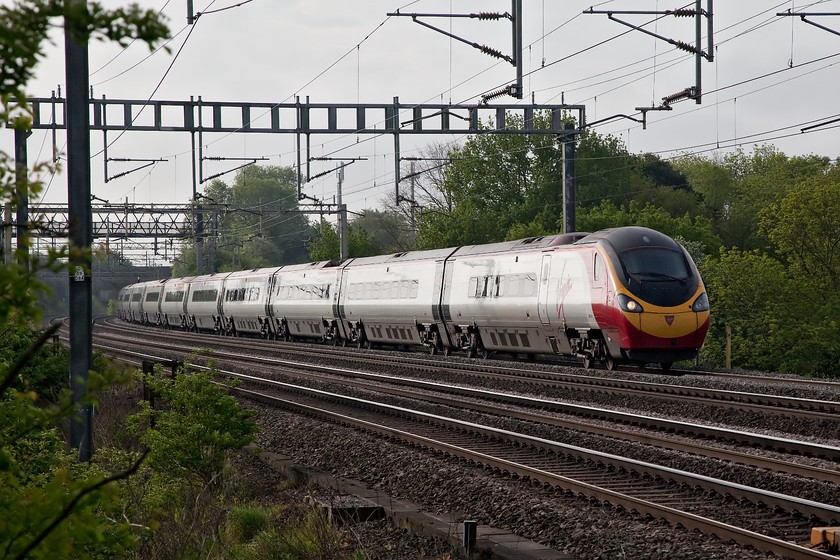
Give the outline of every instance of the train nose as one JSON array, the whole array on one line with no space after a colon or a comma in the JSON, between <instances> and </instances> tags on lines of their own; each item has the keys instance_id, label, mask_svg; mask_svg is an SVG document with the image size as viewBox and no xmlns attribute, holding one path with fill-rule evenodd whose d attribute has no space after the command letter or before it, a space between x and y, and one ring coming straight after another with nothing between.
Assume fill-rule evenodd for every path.
<instances>
[{"instance_id":1,"label":"train nose","mask_svg":"<svg viewBox=\"0 0 840 560\"><path fill-rule=\"evenodd\" d=\"M697 312L678 312L666 313L644 312L640 318L640 330L647 335L663 340L663 345L695 344L699 326L699 318Z\"/></svg>"}]
</instances>

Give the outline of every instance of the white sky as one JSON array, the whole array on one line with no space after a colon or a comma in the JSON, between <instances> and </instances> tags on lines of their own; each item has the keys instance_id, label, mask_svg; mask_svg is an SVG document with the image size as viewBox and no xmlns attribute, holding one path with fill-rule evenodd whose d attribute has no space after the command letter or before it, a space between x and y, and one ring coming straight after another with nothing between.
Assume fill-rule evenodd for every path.
<instances>
[{"instance_id":1,"label":"white sky","mask_svg":"<svg viewBox=\"0 0 840 560\"><path fill-rule=\"evenodd\" d=\"M186 26L186 0L139 1L141 6L164 10L172 31L171 54L160 51L150 57L148 47L137 42L126 49L99 41L90 45L91 84L96 98L183 100L200 96L206 101L291 102L296 94L321 103L391 102L396 95L404 103L476 103L482 93L514 81L514 67L401 17L386 17L388 12L468 13L478 11L511 11L510 0L282 0L253 0L235 8L202 16L192 30ZM715 62L702 62L704 103L679 102L671 112L649 112L647 130L627 119L596 127L598 133L619 135L632 153L655 152L666 158L685 151L727 152L739 143L749 152L756 141L773 144L788 155L815 154L836 158L840 149L838 123L803 135L801 127L840 116L840 37L791 17L776 17L782 11L840 12L840 0L811 1L719 0L714 3ZM524 0L524 84L527 102L585 104L589 122L620 113L639 116L634 107L658 105L663 97L695 84L694 56L598 15L581 14L593 4L596 10L663 10L695 5L689 0ZM163 158L169 160L105 184L102 154L91 158L92 194L111 201L185 203L192 194L190 135L186 133L126 133L108 149L111 158ZM343 197L351 209L381 208L384 195L393 191L393 139L388 137L357 143L356 137L312 136L313 155L370 158L347 169ZM206 157L268 157L270 164L292 165L296 159L294 135L204 135ZM511 55L510 23L437 18L425 21ZM31 96L47 97L65 82L62 31L57 26L54 41L28 89ZM694 19L666 17L645 27L653 32L693 44ZM459 137L401 136L402 156L414 155L428 143L459 141ZM39 130L28 141L30 163L49 158L51 135ZM306 187L305 193L330 201L335 193L336 175L330 174ZM55 176L43 201L57 203L67 200L66 179ZM238 4L243 0L194 0L196 11L208 11ZM0 131L0 149L13 152L12 133ZM814 17L819 23L840 31L840 17ZM206 175L223 171L231 162L207 162ZM616 16L639 25L655 19L649 15ZM92 132L92 153L102 150L102 134ZM131 167L125 163L110 163L111 175ZM125 0L103 0L106 8L125 4ZM326 163L316 163L313 172L329 169ZM64 134L59 131L58 147L64 146ZM517 102L507 96L500 103Z\"/></svg>"}]
</instances>

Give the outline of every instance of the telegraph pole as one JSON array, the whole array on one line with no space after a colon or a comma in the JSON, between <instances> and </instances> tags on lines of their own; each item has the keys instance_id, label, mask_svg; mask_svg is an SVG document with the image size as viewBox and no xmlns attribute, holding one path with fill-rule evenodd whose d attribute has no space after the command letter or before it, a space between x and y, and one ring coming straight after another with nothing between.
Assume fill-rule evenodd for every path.
<instances>
[{"instance_id":1,"label":"telegraph pole","mask_svg":"<svg viewBox=\"0 0 840 560\"><path fill-rule=\"evenodd\" d=\"M570 233L576 231L576 188L575 165L576 146L575 143L576 138L575 133L575 125L571 123L567 123L564 127L566 131L561 137L563 153L563 233Z\"/></svg>"},{"instance_id":2,"label":"telegraph pole","mask_svg":"<svg viewBox=\"0 0 840 560\"><path fill-rule=\"evenodd\" d=\"M412 250L415 246L416 240L416 217L415 212L417 204L416 205L415 190L415 180L416 176L415 169L415 162L413 159L410 164L411 168L410 173L410 242Z\"/></svg>"},{"instance_id":3,"label":"telegraph pole","mask_svg":"<svg viewBox=\"0 0 840 560\"><path fill-rule=\"evenodd\" d=\"M70 381L75 414L71 422L71 445L78 450L79 462L88 462L92 455L92 405L81 403L87 392L92 359L92 316L91 247L92 239L90 149L88 90L89 74L87 35L82 22L75 20L67 14L85 14L87 10L86 0L65 0L65 64L67 91L66 110L70 272L69 279Z\"/></svg>"},{"instance_id":4,"label":"telegraph pole","mask_svg":"<svg viewBox=\"0 0 840 560\"><path fill-rule=\"evenodd\" d=\"M27 139L31 132L26 130L22 130L15 128L15 156L16 178L16 219L17 225L16 230L19 265L25 270L29 270L28 231L28 201L27 144Z\"/></svg>"},{"instance_id":5,"label":"telegraph pole","mask_svg":"<svg viewBox=\"0 0 840 560\"><path fill-rule=\"evenodd\" d=\"M338 229L340 248L340 260L343 261L348 258L349 248L348 250L347 227L347 207L342 201L342 186L344 178L344 167L349 164L341 164L337 172L338 181L337 186L337 194L336 201L339 209L338 220Z\"/></svg>"}]
</instances>

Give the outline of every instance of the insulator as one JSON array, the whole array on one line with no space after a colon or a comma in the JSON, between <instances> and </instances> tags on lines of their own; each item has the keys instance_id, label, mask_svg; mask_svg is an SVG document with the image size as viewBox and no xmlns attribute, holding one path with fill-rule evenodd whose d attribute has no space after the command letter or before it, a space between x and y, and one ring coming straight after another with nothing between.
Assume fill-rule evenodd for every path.
<instances>
[{"instance_id":1,"label":"insulator","mask_svg":"<svg viewBox=\"0 0 840 560\"><path fill-rule=\"evenodd\" d=\"M672 15L676 17L693 17L697 15L697 10L693 9L676 9L671 12Z\"/></svg>"},{"instance_id":2,"label":"insulator","mask_svg":"<svg viewBox=\"0 0 840 560\"><path fill-rule=\"evenodd\" d=\"M480 12L476 14L471 14L475 17L480 20L498 20L504 18L505 14L496 13L488 12Z\"/></svg>"},{"instance_id":3,"label":"insulator","mask_svg":"<svg viewBox=\"0 0 840 560\"><path fill-rule=\"evenodd\" d=\"M482 45L478 48L486 54L487 54L496 58L504 59L508 58L504 54L497 50L487 46Z\"/></svg>"},{"instance_id":4,"label":"insulator","mask_svg":"<svg viewBox=\"0 0 840 560\"><path fill-rule=\"evenodd\" d=\"M485 104L489 101L495 98L505 95L509 93L509 87L506 87L499 90L486 94L482 96L482 103Z\"/></svg>"},{"instance_id":5,"label":"insulator","mask_svg":"<svg viewBox=\"0 0 840 560\"><path fill-rule=\"evenodd\" d=\"M676 48L686 51L693 54L697 54L697 49L693 46L683 41L675 40L673 43Z\"/></svg>"},{"instance_id":6,"label":"insulator","mask_svg":"<svg viewBox=\"0 0 840 560\"><path fill-rule=\"evenodd\" d=\"M691 98L696 96L696 88L690 87L682 91L662 98L663 103L667 106L676 101L685 98Z\"/></svg>"}]
</instances>

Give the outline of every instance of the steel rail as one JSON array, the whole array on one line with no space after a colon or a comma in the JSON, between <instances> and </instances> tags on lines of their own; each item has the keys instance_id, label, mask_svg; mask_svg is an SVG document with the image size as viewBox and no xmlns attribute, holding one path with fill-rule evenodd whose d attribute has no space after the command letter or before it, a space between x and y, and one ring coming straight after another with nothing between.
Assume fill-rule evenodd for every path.
<instances>
[{"instance_id":1,"label":"steel rail","mask_svg":"<svg viewBox=\"0 0 840 560\"><path fill-rule=\"evenodd\" d=\"M790 474L830 483L840 484L840 471L827 469L799 463L720 448L692 442L687 443L649 433L638 433L620 429L559 418L545 415L542 408L538 408L539 412L530 412L526 410L504 410L505 415L511 418L554 426L607 437L653 445L659 447L732 462L780 473ZM364 374L363 381L356 381L351 378L344 378L344 384L406 398L421 399L429 402L496 415L500 412L496 405L477 402L467 402L460 398L455 398L444 395L418 395L416 392L382 385L370 386L371 381L388 383L387 376L379 376L375 374ZM105 346L96 346L115 354L121 354L154 360L153 356ZM316 372L307 372L312 376L323 381L334 381L332 374ZM483 396L465 391L461 395L479 399ZM490 402L498 402L509 395L495 393L503 397ZM438 392L441 387L432 385L431 391ZM300 371L289 369L291 373L300 374ZM399 383L406 380L402 378L394 378ZM385 377L384 382L376 377ZM135 359L132 363L141 364Z\"/></svg>"},{"instance_id":2,"label":"steel rail","mask_svg":"<svg viewBox=\"0 0 840 560\"><path fill-rule=\"evenodd\" d=\"M834 401L735 391L661 383L628 380L567 373L536 371L532 369L518 368L488 364L456 364L420 358L399 357L399 365L406 367L412 365L460 374L479 373L484 376L490 374L502 379L509 379L513 376L524 378L530 382L579 390L582 384L592 392L613 393L618 391L645 396L666 396L671 399L703 404L719 404L730 406L737 404L739 409L749 409L757 412L821 420L840 421L840 401ZM378 364L396 362L394 357L360 354L354 359L358 361ZM323 358L327 350L321 349L313 355ZM265 350L266 344L256 344L248 346ZM147 328L137 328L141 332L148 332ZM216 341L224 341L224 337L217 337ZM242 343L237 341L236 346L241 349ZM341 351L340 356L346 356L346 351ZM202 340L204 336L198 335L197 340Z\"/></svg>"},{"instance_id":3,"label":"steel rail","mask_svg":"<svg viewBox=\"0 0 840 560\"><path fill-rule=\"evenodd\" d=\"M447 392L544 410L636 426L641 428L733 442L786 452L835 460L840 460L840 447L829 446L790 438L781 438L740 430L735 430L697 423L686 422L664 418L630 413L602 408L485 390L365 372L360 371L271 358L260 358L239 354L224 355L217 352L214 357L257 363L300 370L370 379L389 383ZM158 347L176 352L184 352L183 348L166 343L156 343ZM120 349L96 345L112 352Z\"/></svg>"}]
</instances>

